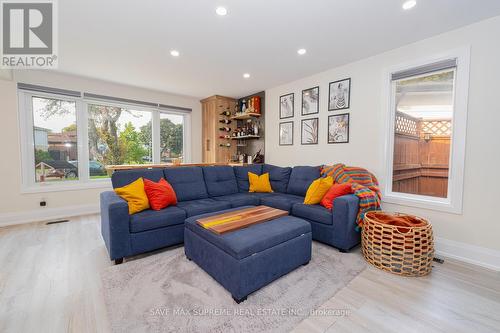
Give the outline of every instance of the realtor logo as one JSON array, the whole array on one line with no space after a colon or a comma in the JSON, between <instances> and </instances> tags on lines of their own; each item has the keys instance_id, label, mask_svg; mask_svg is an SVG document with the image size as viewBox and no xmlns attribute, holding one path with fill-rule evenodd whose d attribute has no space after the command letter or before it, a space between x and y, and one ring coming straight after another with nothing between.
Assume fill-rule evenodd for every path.
<instances>
[{"instance_id":1,"label":"realtor logo","mask_svg":"<svg viewBox=\"0 0 500 333\"><path fill-rule=\"evenodd\" d=\"M56 5L55 1L32 1L28 2L22 1L6 1L1 1L2 19L2 57L1 68L8 68L24 69L35 68L57 68L56 41Z\"/></svg>"}]
</instances>

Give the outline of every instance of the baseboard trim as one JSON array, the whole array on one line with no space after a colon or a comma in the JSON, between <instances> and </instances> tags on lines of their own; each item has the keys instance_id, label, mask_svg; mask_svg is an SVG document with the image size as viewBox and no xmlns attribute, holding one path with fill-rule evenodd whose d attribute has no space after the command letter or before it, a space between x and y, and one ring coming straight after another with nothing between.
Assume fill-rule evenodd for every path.
<instances>
[{"instance_id":1,"label":"baseboard trim","mask_svg":"<svg viewBox=\"0 0 500 333\"><path fill-rule=\"evenodd\" d=\"M83 215L94 214L99 212L99 204L89 204L87 205L78 205L55 208L42 208L37 210L18 212L0 214L0 227L22 224L27 223L38 222L56 219L72 217Z\"/></svg>"},{"instance_id":2,"label":"baseboard trim","mask_svg":"<svg viewBox=\"0 0 500 333\"><path fill-rule=\"evenodd\" d=\"M436 254L443 257L453 259L475 265L489 269L500 273L500 251L455 241L439 237L435 237L435 242Z\"/></svg>"}]
</instances>

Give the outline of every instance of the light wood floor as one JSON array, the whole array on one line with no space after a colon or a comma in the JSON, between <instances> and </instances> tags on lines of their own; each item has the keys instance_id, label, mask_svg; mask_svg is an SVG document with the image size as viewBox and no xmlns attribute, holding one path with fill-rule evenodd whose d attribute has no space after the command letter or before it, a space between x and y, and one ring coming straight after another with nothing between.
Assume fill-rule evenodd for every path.
<instances>
[{"instance_id":1,"label":"light wood floor","mask_svg":"<svg viewBox=\"0 0 500 333\"><path fill-rule=\"evenodd\" d=\"M99 217L94 215L75 218L68 223L49 225L38 223L0 228L0 332L109 332L109 326L102 294L99 271L110 264L99 230ZM448 260L442 265L436 264L431 276L421 278L403 278L369 267L353 280L350 284L322 306L325 310L345 309L349 314L342 316L313 316L306 319L296 327L295 332L459 332L500 332L500 274Z\"/></svg>"}]
</instances>

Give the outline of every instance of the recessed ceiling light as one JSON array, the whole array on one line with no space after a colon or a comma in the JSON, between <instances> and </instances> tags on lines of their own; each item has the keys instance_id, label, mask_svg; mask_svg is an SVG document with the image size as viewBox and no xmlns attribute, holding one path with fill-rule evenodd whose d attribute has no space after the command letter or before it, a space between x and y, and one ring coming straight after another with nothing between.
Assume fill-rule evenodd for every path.
<instances>
[{"instance_id":1,"label":"recessed ceiling light","mask_svg":"<svg viewBox=\"0 0 500 333\"><path fill-rule=\"evenodd\" d=\"M250 74L249 73L245 73L244 72L243 77L246 79L250 78Z\"/></svg>"},{"instance_id":2,"label":"recessed ceiling light","mask_svg":"<svg viewBox=\"0 0 500 333\"><path fill-rule=\"evenodd\" d=\"M171 56L176 57L178 57L180 55L179 51L175 50L171 50L170 52Z\"/></svg>"},{"instance_id":3,"label":"recessed ceiling light","mask_svg":"<svg viewBox=\"0 0 500 333\"><path fill-rule=\"evenodd\" d=\"M216 9L216 13L220 16L224 16L227 15L227 9L224 7L217 7Z\"/></svg>"},{"instance_id":4,"label":"recessed ceiling light","mask_svg":"<svg viewBox=\"0 0 500 333\"><path fill-rule=\"evenodd\" d=\"M411 9L416 6L417 2L416 0L411 0L404 2L402 6L403 9L406 10L407 10Z\"/></svg>"},{"instance_id":5,"label":"recessed ceiling light","mask_svg":"<svg viewBox=\"0 0 500 333\"><path fill-rule=\"evenodd\" d=\"M306 54L307 50L303 48L302 48L298 50L297 49L297 53L300 55L302 55Z\"/></svg>"}]
</instances>

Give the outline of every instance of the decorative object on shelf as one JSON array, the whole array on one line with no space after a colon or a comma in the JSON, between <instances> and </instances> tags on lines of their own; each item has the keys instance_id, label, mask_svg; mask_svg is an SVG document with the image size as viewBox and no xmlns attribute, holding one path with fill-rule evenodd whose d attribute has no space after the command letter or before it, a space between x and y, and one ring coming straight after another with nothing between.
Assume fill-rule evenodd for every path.
<instances>
[{"instance_id":1,"label":"decorative object on shelf","mask_svg":"<svg viewBox=\"0 0 500 333\"><path fill-rule=\"evenodd\" d=\"M261 100L260 96L255 96L251 98L255 99L254 100L253 104L254 108L254 112L258 114L262 113L261 112Z\"/></svg>"},{"instance_id":2,"label":"decorative object on shelf","mask_svg":"<svg viewBox=\"0 0 500 333\"><path fill-rule=\"evenodd\" d=\"M280 123L279 128L279 144L280 146L287 145L293 145L293 132L294 124L291 120L290 122L284 122Z\"/></svg>"},{"instance_id":3,"label":"decorative object on shelf","mask_svg":"<svg viewBox=\"0 0 500 333\"><path fill-rule=\"evenodd\" d=\"M312 88L306 89L302 91L302 105L301 114L302 116L319 113L319 86L317 86Z\"/></svg>"},{"instance_id":4,"label":"decorative object on shelf","mask_svg":"<svg viewBox=\"0 0 500 333\"><path fill-rule=\"evenodd\" d=\"M265 155L261 154L261 149L259 149L259 151L255 154L254 155L252 159L253 161L253 163L257 163L259 164L264 163L264 156Z\"/></svg>"},{"instance_id":5,"label":"decorative object on shelf","mask_svg":"<svg viewBox=\"0 0 500 333\"><path fill-rule=\"evenodd\" d=\"M294 93L291 93L286 95L280 96L280 119L283 119L290 118L294 116Z\"/></svg>"},{"instance_id":6,"label":"decorative object on shelf","mask_svg":"<svg viewBox=\"0 0 500 333\"><path fill-rule=\"evenodd\" d=\"M247 110L247 106L246 102L247 104L246 100L242 100L241 113L245 113Z\"/></svg>"},{"instance_id":7,"label":"decorative object on shelf","mask_svg":"<svg viewBox=\"0 0 500 333\"><path fill-rule=\"evenodd\" d=\"M350 107L350 97L351 81L351 78L340 80L329 83L329 103L328 110L331 111L347 109Z\"/></svg>"},{"instance_id":8,"label":"decorative object on shelf","mask_svg":"<svg viewBox=\"0 0 500 333\"><path fill-rule=\"evenodd\" d=\"M332 115L328 117L328 144L337 143L349 143L349 113L344 113L346 114Z\"/></svg>"},{"instance_id":9,"label":"decorative object on shelf","mask_svg":"<svg viewBox=\"0 0 500 333\"><path fill-rule=\"evenodd\" d=\"M319 119L317 118L311 118L309 119L303 119L301 122L301 144L303 145L318 144L318 135Z\"/></svg>"},{"instance_id":10,"label":"decorative object on shelf","mask_svg":"<svg viewBox=\"0 0 500 333\"><path fill-rule=\"evenodd\" d=\"M399 213L393 214L381 211L371 211L365 214L362 231L362 252L364 257L368 262L376 267L390 272L395 274L407 276L423 276L429 274L432 269L432 263L434 256L434 242L432 226L429 222L422 218L410 215L400 214Z\"/></svg>"}]
</instances>

